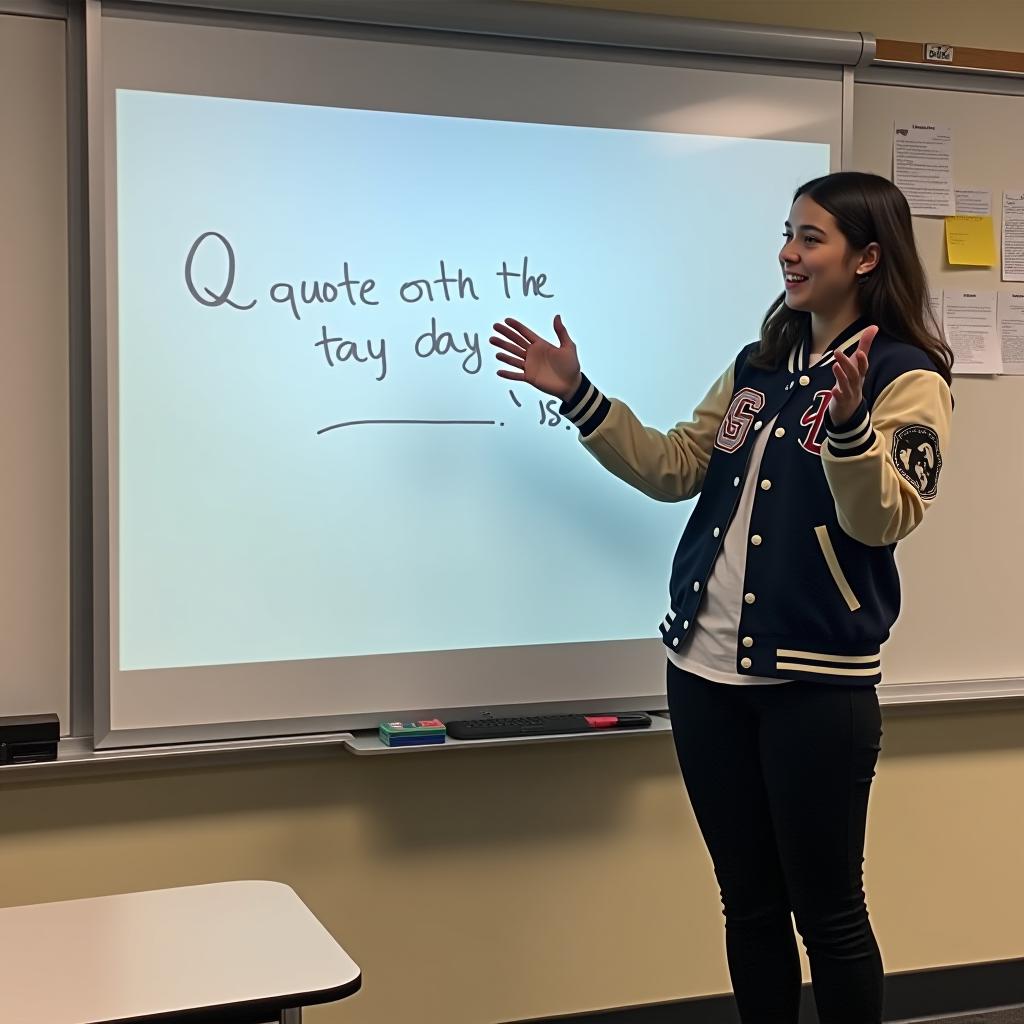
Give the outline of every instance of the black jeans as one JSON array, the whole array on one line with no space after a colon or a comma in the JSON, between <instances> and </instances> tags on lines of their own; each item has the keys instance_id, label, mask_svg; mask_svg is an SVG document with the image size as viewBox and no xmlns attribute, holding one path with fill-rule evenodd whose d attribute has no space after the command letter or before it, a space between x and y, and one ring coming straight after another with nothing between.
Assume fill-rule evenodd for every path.
<instances>
[{"instance_id":1,"label":"black jeans","mask_svg":"<svg viewBox=\"0 0 1024 1024\"><path fill-rule=\"evenodd\" d=\"M882 1018L883 966L866 908L861 878L869 790L880 749L881 715L875 689L795 681L777 685L743 686L714 683L668 664L668 696L676 750L686 789L715 870L724 908L727 960L742 1024L797 1024L801 975L791 913L807 951L820 1024L879 1024Z\"/></svg>"}]
</instances>

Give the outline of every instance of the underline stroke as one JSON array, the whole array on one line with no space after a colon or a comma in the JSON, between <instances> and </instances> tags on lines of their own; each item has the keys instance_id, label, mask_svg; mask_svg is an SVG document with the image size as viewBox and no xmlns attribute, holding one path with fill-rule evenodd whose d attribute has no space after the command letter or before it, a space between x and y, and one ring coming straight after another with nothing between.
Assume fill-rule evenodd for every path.
<instances>
[{"instance_id":1,"label":"underline stroke","mask_svg":"<svg viewBox=\"0 0 1024 1024\"><path fill-rule=\"evenodd\" d=\"M336 423L319 429L316 435L321 435L327 432L340 428L358 425L391 424L417 424L440 425L495 425L496 420L434 420L412 419L369 419Z\"/></svg>"}]
</instances>

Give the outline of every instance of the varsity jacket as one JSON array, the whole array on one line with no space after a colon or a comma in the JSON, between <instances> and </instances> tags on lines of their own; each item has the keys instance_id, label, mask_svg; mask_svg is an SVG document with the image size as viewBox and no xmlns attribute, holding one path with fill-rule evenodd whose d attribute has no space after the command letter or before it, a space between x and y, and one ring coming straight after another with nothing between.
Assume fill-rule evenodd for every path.
<instances>
[{"instance_id":1,"label":"varsity jacket","mask_svg":"<svg viewBox=\"0 0 1024 1024\"><path fill-rule=\"evenodd\" d=\"M925 352L880 331L873 341L860 406L846 423L834 424L828 414L836 349L852 355L868 322L860 319L840 334L815 366L809 364L809 338L794 347L783 367L772 372L749 364L758 343L748 344L711 388L690 419L664 433L644 426L623 402L606 396L586 378L561 410L579 429L582 444L612 473L649 496L662 501L681 501L700 495L679 542L672 565L669 610L659 628L666 646L678 648L698 614L705 585L735 511L757 433L775 420L759 468L760 477L751 516L735 668L737 674L869 686L881 680L880 651L900 610L900 586L894 555L896 544L914 530L936 496L953 411L950 389Z\"/></svg>"}]
</instances>

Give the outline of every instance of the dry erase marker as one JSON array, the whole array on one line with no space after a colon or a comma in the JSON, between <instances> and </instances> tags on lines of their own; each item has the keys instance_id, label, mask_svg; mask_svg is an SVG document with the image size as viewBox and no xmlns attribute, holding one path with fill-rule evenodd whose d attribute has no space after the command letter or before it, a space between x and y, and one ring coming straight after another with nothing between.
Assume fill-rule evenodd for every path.
<instances>
[{"instance_id":1,"label":"dry erase marker","mask_svg":"<svg viewBox=\"0 0 1024 1024\"><path fill-rule=\"evenodd\" d=\"M644 712L621 712L616 714L594 715L584 716L590 729L615 728L642 728L651 726L651 717Z\"/></svg>"}]
</instances>

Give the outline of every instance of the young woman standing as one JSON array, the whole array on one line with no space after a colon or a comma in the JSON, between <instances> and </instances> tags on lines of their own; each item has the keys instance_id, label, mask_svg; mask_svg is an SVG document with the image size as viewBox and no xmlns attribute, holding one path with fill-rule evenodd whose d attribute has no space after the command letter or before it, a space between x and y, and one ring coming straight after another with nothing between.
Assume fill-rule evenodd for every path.
<instances>
[{"instance_id":1,"label":"young woman standing","mask_svg":"<svg viewBox=\"0 0 1024 1024\"><path fill-rule=\"evenodd\" d=\"M813 180L796 191L779 257L786 290L767 311L758 341L743 348L687 421L664 433L642 425L622 401L608 398L582 374L575 344L558 316L553 345L516 319L493 325L501 377L530 384L563 401L561 410L579 429L581 442L610 472L659 501L681 501L700 495L673 558L669 608L660 628L668 657L668 698L678 763L721 890L730 976L743 1024L797 1024L801 980L793 917L807 950L821 1024L880 1024L884 971L863 895L862 866L869 790L880 748L881 718L875 686L881 679L880 651L899 612L900 592L894 549L918 524L936 495L950 428L952 352L930 323L927 291L906 200L890 181L875 175L844 171Z\"/></svg>"}]
</instances>

